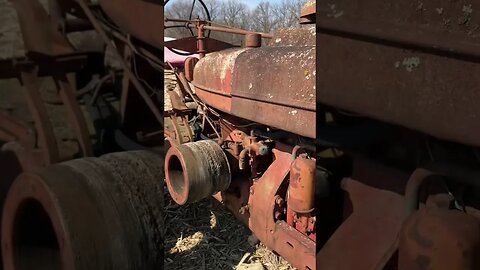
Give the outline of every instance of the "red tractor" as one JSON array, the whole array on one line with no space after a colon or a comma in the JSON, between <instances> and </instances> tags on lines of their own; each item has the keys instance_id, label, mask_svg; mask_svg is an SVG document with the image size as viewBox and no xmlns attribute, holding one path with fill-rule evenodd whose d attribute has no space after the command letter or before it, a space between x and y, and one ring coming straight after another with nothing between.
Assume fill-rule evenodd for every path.
<instances>
[{"instance_id":1,"label":"red tractor","mask_svg":"<svg viewBox=\"0 0 480 270\"><path fill-rule=\"evenodd\" d=\"M248 31L220 25L207 19L165 18L166 28L183 27L193 30L194 36L166 42L165 46L173 52L181 50L199 56L186 58L183 68L173 67L180 89L167 91L173 107L167 111L169 119L165 121L165 135L169 143L165 158L165 174L168 190L174 201L181 205L197 201L212 196L227 208L253 232L258 239L299 269L315 269L315 247L316 235L315 192L318 170L316 165L315 130L316 41L314 28L282 29L271 34ZM240 47L209 37L211 32L233 33L244 37L244 46ZM304 24L315 24L315 1L311 1L302 9L301 20Z\"/></svg>"}]
</instances>

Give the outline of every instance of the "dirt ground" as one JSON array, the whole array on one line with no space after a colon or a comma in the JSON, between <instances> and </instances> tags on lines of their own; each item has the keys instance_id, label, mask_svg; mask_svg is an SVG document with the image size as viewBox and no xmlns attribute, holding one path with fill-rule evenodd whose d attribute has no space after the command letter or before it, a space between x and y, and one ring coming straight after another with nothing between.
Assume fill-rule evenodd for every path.
<instances>
[{"instance_id":1,"label":"dirt ground","mask_svg":"<svg viewBox=\"0 0 480 270\"><path fill-rule=\"evenodd\" d=\"M165 269L191 270L202 269L254 269L285 270L294 269L288 263L261 244L257 243L248 228L239 222L225 209L215 204L212 199L207 199L197 203L184 206L176 205L166 193L165 198L166 230L165 249Z\"/></svg>"}]
</instances>

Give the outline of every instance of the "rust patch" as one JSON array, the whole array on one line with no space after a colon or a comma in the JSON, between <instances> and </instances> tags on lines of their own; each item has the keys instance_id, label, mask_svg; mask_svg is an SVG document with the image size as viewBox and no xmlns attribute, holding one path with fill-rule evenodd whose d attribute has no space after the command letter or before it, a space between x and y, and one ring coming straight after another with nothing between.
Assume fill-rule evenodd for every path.
<instances>
[{"instance_id":1,"label":"rust patch","mask_svg":"<svg viewBox=\"0 0 480 270\"><path fill-rule=\"evenodd\" d=\"M309 28L285 28L277 30L274 34L272 39L267 46L275 47L296 46L316 46L316 36L315 27L311 27Z\"/></svg>"}]
</instances>

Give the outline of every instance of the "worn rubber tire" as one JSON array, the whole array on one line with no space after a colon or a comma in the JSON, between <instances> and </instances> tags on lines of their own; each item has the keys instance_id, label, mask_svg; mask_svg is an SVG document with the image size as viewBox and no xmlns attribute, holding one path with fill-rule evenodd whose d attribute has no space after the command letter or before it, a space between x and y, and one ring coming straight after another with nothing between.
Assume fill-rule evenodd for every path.
<instances>
[{"instance_id":1,"label":"worn rubber tire","mask_svg":"<svg viewBox=\"0 0 480 270\"><path fill-rule=\"evenodd\" d=\"M6 198L2 221L2 254L5 269L53 269L74 269L89 270L94 269L111 270L163 269L163 173L163 156L149 151L135 151L109 154L98 158L87 158L69 161L51 166L37 173L24 173L15 180Z\"/></svg>"}]
</instances>

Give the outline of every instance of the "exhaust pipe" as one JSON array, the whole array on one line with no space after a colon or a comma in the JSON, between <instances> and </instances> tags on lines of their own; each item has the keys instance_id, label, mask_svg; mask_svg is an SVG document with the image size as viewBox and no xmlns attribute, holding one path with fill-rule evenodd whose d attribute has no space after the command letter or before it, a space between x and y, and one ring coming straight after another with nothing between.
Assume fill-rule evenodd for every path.
<instances>
[{"instance_id":1,"label":"exhaust pipe","mask_svg":"<svg viewBox=\"0 0 480 270\"><path fill-rule=\"evenodd\" d=\"M205 140L172 146L168 151L165 158L165 163L166 181L169 192L173 200L177 203L181 205L192 202L195 202L213 195L218 192L226 190L229 186L231 181L231 172L229 163L226 155L222 148L215 142L210 140Z\"/></svg>"}]
</instances>

